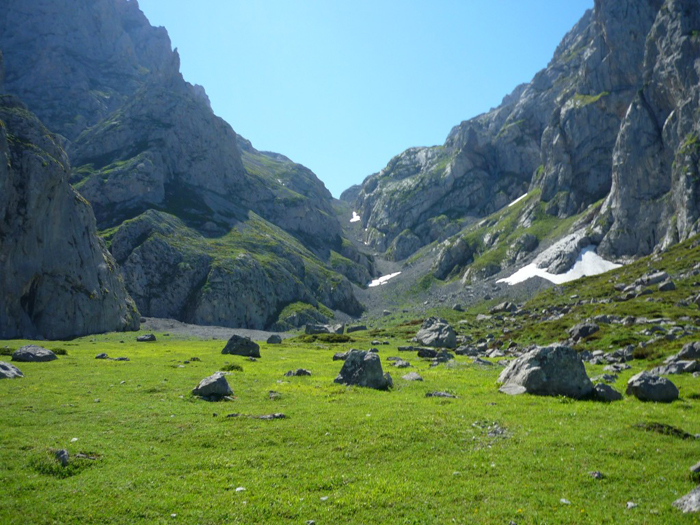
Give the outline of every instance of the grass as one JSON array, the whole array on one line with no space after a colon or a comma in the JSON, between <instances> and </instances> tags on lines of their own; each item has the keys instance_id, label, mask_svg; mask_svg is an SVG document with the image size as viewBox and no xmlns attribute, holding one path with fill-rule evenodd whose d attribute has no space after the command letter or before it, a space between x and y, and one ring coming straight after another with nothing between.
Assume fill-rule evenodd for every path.
<instances>
[{"instance_id":1,"label":"grass","mask_svg":"<svg viewBox=\"0 0 700 525\"><path fill-rule=\"evenodd\" d=\"M331 361L335 351L369 347L372 335L359 333L353 343L331 344L286 340L280 345L261 344L262 358L256 362L220 353L224 341L196 340L157 334L158 342L146 345L134 343L136 334L107 334L61 343L69 352L52 363L22 363L23 379L0 381L0 485L4 488L0 516L1 523L276 523L472 523L697 523L697 516L683 516L669 504L695 487L686 470L697 461L697 443L653 429L676 428L691 434L700 432L698 384L692 377L674 378L683 399L670 405L643 403L631 398L611 404L527 396L509 397L496 392L497 369L473 367L468 358L457 357L455 365L432 368L412 355L402 354L415 368L398 371L386 362L418 327L415 320L380 350L384 368L394 376L395 388L388 393L333 384L342 363ZM245 362L245 370L228 376L236 401L210 404L193 398L189 393L203 376ZM77 461L66 471L53 460L53 451L60 448L97 458ZM286 420L264 421L244 417L226 418L227 414L257 415L284 412ZM130 357L130 362L97 361L93 358L98 352ZM284 372L301 367L311 370L313 376L286 379ZM424 377L423 383L408 383L399 377L412 369ZM459 399L425 398L428 391L452 391ZM633 361L633 369L622 374L616 388L646 364ZM594 480L588 472L603 471L604 480ZM603 366L589 367L589 375L600 374ZM636 502L639 507L626 511L626 501ZM268 394L272 389L281 395L273 401ZM496 423L506 434L491 432ZM12 341L13 347L29 341Z\"/></svg>"}]
</instances>

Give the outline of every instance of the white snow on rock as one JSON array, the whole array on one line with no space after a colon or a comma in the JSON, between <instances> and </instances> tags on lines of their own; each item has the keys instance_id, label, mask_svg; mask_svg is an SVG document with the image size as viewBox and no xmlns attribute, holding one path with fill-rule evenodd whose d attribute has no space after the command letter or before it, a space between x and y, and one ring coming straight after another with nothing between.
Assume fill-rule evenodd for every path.
<instances>
[{"instance_id":1,"label":"white snow on rock","mask_svg":"<svg viewBox=\"0 0 700 525\"><path fill-rule=\"evenodd\" d=\"M512 207L513 206L522 200L526 197L527 197L528 193L525 194L513 201L508 205L508 207Z\"/></svg>"},{"instance_id":2,"label":"white snow on rock","mask_svg":"<svg viewBox=\"0 0 700 525\"><path fill-rule=\"evenodd\" d=\"M356 211L353 211L353 215L351 219L350 218L350 223L353 223L361 221L361 218L359 214L358 215Z\"/></svg>"},{"instance_id":3,"label":"white snow on rock","mask_svg":"<svg viewBox=\"0 0 700 525\"><path fill-rule=\"evenodd\" d=\"M401 272L398 272L391 274L380 277L374 280L370 283L369 283L368 287L374 287L386 284L388 281L401 274Z\"/></svg>"},{"instance_id":4,"label":"white snow on rock","mask_svg":"<svg viewBox=\"0 0 700 525\"><path fill-rule=\"evenodd\" d=\"M608 261L604 259L596 253L596 246L590 245L581 250L572 268L564 274L551 274L544 269L538 268L536 262L534 262L522 268L508 278L503 279L496 281L514 285L523 282L532 277L538 276L556 284L561 284L575 280L585 276L591 276L600 274L620 267L621 265Z\"/></svg>"}]
</instances>

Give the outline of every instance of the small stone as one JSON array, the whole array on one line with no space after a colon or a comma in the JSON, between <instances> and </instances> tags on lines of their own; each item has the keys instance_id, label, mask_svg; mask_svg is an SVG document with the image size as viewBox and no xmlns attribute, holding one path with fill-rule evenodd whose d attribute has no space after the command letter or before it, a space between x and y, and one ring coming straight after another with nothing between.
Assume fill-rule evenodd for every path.
<instances>
[{"instance_id":1,"label":"small stone","mask_svg":"<svg viewBox=\"0 0 700 525\"><path fill-rule=\"evenodd\" d=\"M327 501L329 498L328 496L324 496L319 498L321 499L319 500L323 501Z\"/></svg>"},{"instance_id":2,"label":"small stone","mask_svg":"<svg viewBox=\"0 0 700 525\"><path fill-rule=\"evenodd\" d=\"M594 471L589 473L591 477L592 477L595 479L600 480L604 478L604 475L599 471Z\"/></svg>"},{"instance_id":3,"label":"small stone","mask_svg":"<svg viewBox=\"0 0 700 525\"><path fill-rule=\"evenodd\" d=\"M426 393L426 397L452 398L456 400L457 396L446 392L437 391L435 392L430 392Z\"/></svg>"},{"instance_id":4,"label":"small stone","mask_svg":"<svg viewBox=\"0 0 700 525\"><path fill-rule=\"evenodd\" d=\"M137 342L155 342L157 337L153 334L144 334L146 335L138 336L136 339Z\"/></svg>"},{"instance_id":5,"label":"small stone","mask_svg":"<svg viewBox=\"0 0 700 525\"><path fill-rule=\"evenodd\" d=\"M234 490L238 493L241 492L246 491L246 488L242 487L238 487Z\"/></svg>"},{"instance_id":6,"label":"small stone","mask_svg":"<svg viewBox=\"0 0 700 525\"><path fill-rule=\"evenodd\" d=\"M79 441L78 440L78 438L76 437L72 438L70 441L71 443Z\"/></svg>"},{"instance_id":7,"label":"small stone","mask_svg":"<svg viewBox=\"0 0 700 525\"><path fill-rule=\"evenodd\" d=\"M564 498L561 498L560 501L560 503L567 505L571 505L571 502L568 500Z\"/></svg>"},{"instance_id":8,"label":"small stone","mask_svg":"<svg viewBox=\"0 0 700 525\"><path fill-rule=\"evenodd\" d=\"M58 462L60 462L63 467L67 467L69 463L69 459L70 459L68 451L64 449L62 449L55 452L55 457Z\"/></svg>"},{"instance_id":9,"label":"small stone","mask_svg":"<svg viewBox=\"0 0 700 525\"><path fill-rule=\"evenodd\" d=\"M403 380L410 381L423 381L423 379L418 373L414 372L411 372L401 377Z\"/></svg>"},{"instance_id":10,"label":"small stone","mask_svg":"<svg viewBox=\"0 0 700 525\"><path fill-rule=\"evenodd\" d=\"M636 503L629 501L626 504L626 508L628 509L632 509L638 507L638 506Z\"/></svg>"},{"instance_id":11,"label":"small stone","mask_svg":"<svg viewBox=\"0 0 700 525\"><path fill-rule=\"evenodd\" d=\"M96 355L95 359L108 359L108 354L104 353L99 353L101 354Z\"/></svg>"}]
</instances>

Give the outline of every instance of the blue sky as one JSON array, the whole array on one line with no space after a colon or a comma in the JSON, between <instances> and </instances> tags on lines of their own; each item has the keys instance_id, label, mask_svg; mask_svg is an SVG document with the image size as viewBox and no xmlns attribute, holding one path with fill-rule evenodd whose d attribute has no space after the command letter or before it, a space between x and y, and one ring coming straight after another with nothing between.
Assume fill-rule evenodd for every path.
<instances>
[{"instance_id":1,"label":"blue sky","mask_svg":"<svg viewBox=\"0 0 700 525\"><path fill-rule=\"evenodd\" d=\"M166 27L181 56L183 74L188 81L205 86L215 111L258 149L279 152L312 169L336 197L348 187L383 168L393 156L409 147L442 144L453 126L498 105L504 96L546 66L561 39L593 4L591 0L199 0L139 0L139 5L153 25Z\"/></svg>"}]
</instances>

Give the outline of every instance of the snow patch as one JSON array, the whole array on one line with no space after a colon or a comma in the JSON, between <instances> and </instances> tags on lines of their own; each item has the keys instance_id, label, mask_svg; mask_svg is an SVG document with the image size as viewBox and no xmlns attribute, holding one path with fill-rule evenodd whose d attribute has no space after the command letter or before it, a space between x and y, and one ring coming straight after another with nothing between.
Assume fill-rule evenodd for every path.
<instances>
[{"instance_id":1,"label":"snow patch","mask_svg":"<svg viewBox=\"0 0 700 525\"><path fill-rule=\"evenodd\" d=\"M523 282L532 277L538 276L542 278L546 279L555 284L562 284L568 282L573 281L585 276L589 276L598 275L620 267L621 265L606 260L596 253L596 246L590 245L581 250L572 268L564 274L551 274L544 269L538 268L536 263L532 263L522 268L508 278L498 280L497 283L506 283L510 285L514 285Z\"/></svg>"},{"instance_id":2,"label":"snow patch","mask_svg":"<svg viewBox=\"0 0 700 525\"><path fill-rule=\"evenodd\" d=\"M383 285L387 283L388 281L401 274L403 272L397 272L392 274L391 274L380 277L379 278L374 280L369 283L368 287L374 287Z\"/></svg>"},{"instance_id":3,"label":"snow patch","mask_svg":"<svg viewBox=\"0 0 700 525\"><path fill-rule=\"evenodd\" d=\"M361 221L361 218L359 214L358 215L356 211L353 211L353 215L351 219L350 218L350 223L353 223Z\"/></svg>"},{"instance_id":4,"label":"snow patch","mask_svg":"<svg viewBox=\"0 0 700 525\"><path fill-rule=\"evenodd\" d=\"M512 207L513 206L522 200L526 197L527 197L528 193L525 194L513 201L508 205L508 207Z\"/></svg>"}]
</instances>

